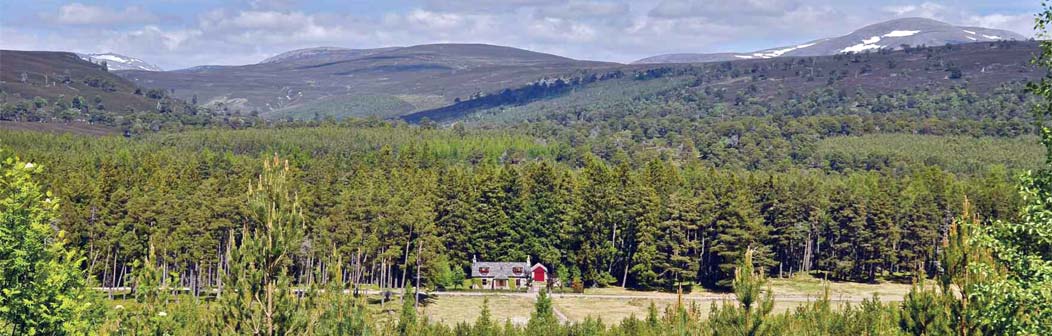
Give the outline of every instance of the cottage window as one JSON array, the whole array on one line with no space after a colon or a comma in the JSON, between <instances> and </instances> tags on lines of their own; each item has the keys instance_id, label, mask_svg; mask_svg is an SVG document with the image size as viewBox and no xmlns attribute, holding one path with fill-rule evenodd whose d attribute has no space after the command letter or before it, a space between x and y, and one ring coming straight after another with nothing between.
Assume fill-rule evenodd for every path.
<instances>
[{"instance_id":1,"label":"cottage window","mask_svg":"<svg viewBox=\"0 0 1052 336\"><path fill-rule=\"evenodd\" d=\"M482 286L484 287L488 286L488 282L487 279L482 279L481 282Z\"/></svg>"},{"instance_id":2,"label":"cottage window","mask_svg":"<svg viewBox=\"0 0 1052 336\"><path fill-rule=\"evenodd\" d=\"M485 275L489 273L489 267L480 267L479 269L479 273L483 275Z\"/></svg>"},{"instance_id":3,"label":"cottage window","mask_svg":"<svg viewBox=\"0 0 1052 336\"><path fill-rule=\"evenodd\" d=\"M513 273L517 275L521 275L523 272L523 267L513 267Z\"/></svg>"}]
</instances>

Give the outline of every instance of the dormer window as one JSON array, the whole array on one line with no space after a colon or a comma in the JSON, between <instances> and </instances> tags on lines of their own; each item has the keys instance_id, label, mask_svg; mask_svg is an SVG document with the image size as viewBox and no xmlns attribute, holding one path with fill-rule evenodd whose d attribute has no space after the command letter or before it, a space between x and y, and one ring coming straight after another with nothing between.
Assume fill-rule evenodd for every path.
<instances>
[{"instance_id":1,"label":"dormer window","mask_svg":"<svg viewBox=\"0 0 1052 336\"><path fill-rule=\"evenodd\" d=\"M521 275L523 272L523 267L513 267L512 272L517 275Z\"/></svg>"},{"instance_id":2,"label":"dormer window","mask_svg":"<svg viewBox=\"0 0 1052 336\"><path fill-rule=\"evenodd\" d=\"M479 267L479 273L483 275L487 275L489 272L489 267Z\"/></svg>"}]
</instances>

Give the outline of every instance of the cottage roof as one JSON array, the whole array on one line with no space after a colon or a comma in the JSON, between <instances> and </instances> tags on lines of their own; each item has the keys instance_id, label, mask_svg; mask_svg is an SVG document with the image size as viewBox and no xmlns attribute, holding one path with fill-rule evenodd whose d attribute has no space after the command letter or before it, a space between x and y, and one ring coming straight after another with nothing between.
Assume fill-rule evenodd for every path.
<instances>
[{"instance_id":1,"label":"cottage roof","mask_svg":"<svg viewBox=\"0 0 1052 336\"><path fill-rule=\"evenodd\" d=\"M527 262L473 262L471 268L471 275L473 278L478 277L492 277L498 279L517 278L524 278L529 276L530 266ZM483 268L488 268L488 272L484 275L480 270ZM516 267L520 267L520 273L515 273L514 270Z\"/></svg>"}]
</instances>

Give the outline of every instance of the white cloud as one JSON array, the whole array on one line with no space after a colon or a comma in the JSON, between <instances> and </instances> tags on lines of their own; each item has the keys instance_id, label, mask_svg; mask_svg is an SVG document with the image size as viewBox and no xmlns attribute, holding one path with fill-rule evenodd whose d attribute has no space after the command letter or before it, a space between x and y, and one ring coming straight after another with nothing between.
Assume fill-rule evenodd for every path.
<instances>
[{"instance_id":1,"label":"white cloud","mask_svg":"<svg viewBox=\"0 0 1052 336\"><path fill-rule=\"evenodd\" d=\"M457 14L435 12L417 9L410 12L403 17L404 23L411 25L411 28L437 29L442 30L447 30L461 27L464 22L464 16Z\"/></svg>"},{"instance_id":2,"label":"white cloud","mask_svg":"<svg viewBox=\"0 0 1052 336\"><path fill-rule=\"evenodd\" d=\"M248 1L250 8L254 9L263 10L281 10L293 8L296 2L295 0L250 0Z\"/></svg>"},{"instance_id":3,"label":"white cloud","mask_svg":"<svg viewBox=\"0 0 1052 336\"><path fill-rule=\"evenodd\" d=\"M962 19L961 24L965 25L989 28L994 28L1007 30L1021 34L1027 37L1037 37L1034 28L1034 16L1029 14L1015 15L992 14L990 15L971 15Z\"/></svg>"},{"instance_id":4,"label":"white cloud","mask_svg":"<svg viewBox=\"0 0 1052 336\"><path fill-rule=\"evenodd\" d=\"M52 19L55 23L70 25L103 25L137 23L147 23L157 21L157 16L141 7L135 6L127 7L122 10L115 10L97 6L87 5L79 3L71 3L60 7L57 14L51 15L42 15L46 19Z\"/></svg>"},{"instance_id":5,"label":"white cloud","mask_svg":"<svg viewBox=\"0 0 1052 336\"><path fill-rule=\"evenodd\" d=\"M537 16L550 17L554 17L568 19L595 18L619 18L629 14L629 7L628 3L616 2L586 1L574 1L563 4L552 6L539 7L536 12Z\"/></svg>"},{"instance_id":6,"label":"white cloud","mask_svg":"<svg viewBox=\"0 0 1052 336\"><path fill-rule=\"evenodd\" d=\"M886 6L883 8L885 12L891 13L898 17L915 17L936 18L944 16L948 12L948 8L940 4L925 2L920 4L899 5L893 6Z\"/></svg>"},{"instance_id":7,"label":"white cloud","mask_svg":"<svg viewBox=\"0 0 1052 336\"><path fill-rule=\"evenodd\" d=\"M700 17L715 20L727 20L746 17L779 16L787 12L795 10L801 6L801 2L794 0L749 0L727 1L692 0L664 0L650 11L649 15L654 17L669 18Z\"/></svg>"},{"instance_id":8,"label":"white cloud","mask_svg":"<svg viewBox=\"0 0 1052 336\"><path fill-rule=\"evenodd\" d=\"M566 4L569 0L424 0L424 9L435 11L441 11L467 13L493 13L506 12L510 10L526 9Z\"/></svg>"}]
</instances>

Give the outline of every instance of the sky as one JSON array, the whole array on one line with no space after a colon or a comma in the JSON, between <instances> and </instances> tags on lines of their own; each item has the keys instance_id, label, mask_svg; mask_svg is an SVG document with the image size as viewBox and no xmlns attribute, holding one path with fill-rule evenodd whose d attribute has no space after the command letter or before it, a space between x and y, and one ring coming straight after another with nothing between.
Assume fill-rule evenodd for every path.
<instances>
[{"instance_id":1,"label":"sky","mask_svg":"<svg viewBox=\"0 0 1052 336\"><path fill-rule=\"evenodd\" d=\"M626 62L664 53L752 51L846 34L868 24L903 17L926 17L960 25L1005 29L1033 37L1033 16L1040 8L1039 0L896 1L890 0L745 0L723 1L697 0L342 0L300 1L292 0L246 0L224 1L182 0L94 1L0 0L0 49L113 52L135 57L169 70L201 65L227 65L250 64L285 51L318 46L369 48L437 43L485 43L509 46L581 59Z\"/></svg>"}]
</instances>

